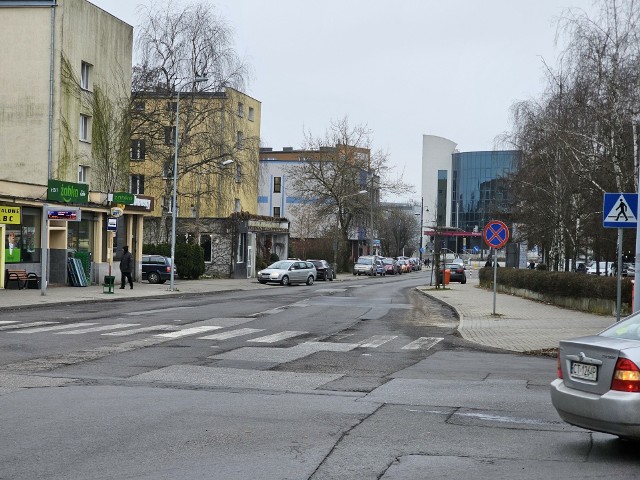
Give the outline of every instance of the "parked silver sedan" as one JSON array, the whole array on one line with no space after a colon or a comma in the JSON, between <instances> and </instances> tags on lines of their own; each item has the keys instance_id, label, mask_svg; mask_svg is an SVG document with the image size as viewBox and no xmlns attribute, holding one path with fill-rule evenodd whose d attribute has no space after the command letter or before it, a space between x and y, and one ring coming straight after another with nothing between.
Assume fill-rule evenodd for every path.
<instances>
[{"instance_id":1,"label":"parked silver sedan","mask_svg":"<svg viewBox=\"0 0 640 480\"><path fill-rule=\"evenodd\" d=\"M285 285L289 285L295 283L305 283L308 285L312 285L317 276L317 272L313 263L299 260L282 260L274 263L257 273L257 278L260 283L275 282Z\"/></svg>"},{"instance_id":2,"label":"parked silver sedan","mask_svg":"<svg viewBox=\"0 0 640 480\"><path fill-rule=\"evenodd\" d=\"M640 351L640 314L636 313L596 335L561 341L558 356L558 378L551 383L551 396L552 402L561 418L568 423L579 427L611 434L630 439L640 439Z\"/></svg>"}]
</instances>

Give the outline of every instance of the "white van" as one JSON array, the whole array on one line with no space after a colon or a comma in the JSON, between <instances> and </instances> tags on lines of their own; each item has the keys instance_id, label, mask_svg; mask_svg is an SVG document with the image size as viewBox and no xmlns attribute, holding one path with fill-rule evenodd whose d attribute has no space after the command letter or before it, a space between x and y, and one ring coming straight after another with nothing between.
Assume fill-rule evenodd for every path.
<instances>
[{"instance_id":1,"label":"white van","mask_svg":"<svg viewBox=\"0 0 640 480\"><path fill-rule=\"evenodd\" d=\"M587 270L587 274L597 275L597 268L599 268L599 274L605 276L610 276L612 273L612 268L613 262L608 262L594 262Z\"/></svg>"}]
</instances>

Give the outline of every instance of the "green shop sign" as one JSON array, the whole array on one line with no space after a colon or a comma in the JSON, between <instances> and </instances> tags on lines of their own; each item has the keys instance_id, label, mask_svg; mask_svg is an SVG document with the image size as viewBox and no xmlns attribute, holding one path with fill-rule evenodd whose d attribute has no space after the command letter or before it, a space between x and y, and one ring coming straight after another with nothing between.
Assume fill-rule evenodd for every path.
<instances>
[{"instance_id":1,"label":"green shop sign","mask_svg":"<svg viewBox=\"0 0 640 480\"><path fill-rule=\"evenodd\" d=\"M88 203L88 199L89 193L87 184L83 184L59 181L57 180L49 180L48 185L47 200L66 203Z\"/></svg>"},{"instance_id":2,"label":"green shop sign","mask_svg":"<svg viewBox=\"0 0 640 480\"><path fill-rule=\"evenodd\" d=\"M113 192L111 201L114 203L126 205L133 205L135 201L135 195L131 193L125 192Z\"/></svg>"}]
</instances>

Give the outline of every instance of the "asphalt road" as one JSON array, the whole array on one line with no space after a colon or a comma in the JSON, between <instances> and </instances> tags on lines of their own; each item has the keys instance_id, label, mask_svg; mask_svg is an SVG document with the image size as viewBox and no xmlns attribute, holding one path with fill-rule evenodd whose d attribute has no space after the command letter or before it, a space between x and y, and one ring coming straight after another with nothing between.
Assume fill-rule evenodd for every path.
<instances>
[{"instance_id":1,"label":"asphalt road","mask_svg":"<svg viewBox=\"0 0 640 480\"><path fill-rule=\"evenodd\" d=\"M548 385L555 375L555 359L511 354L469 345L456 334L457 321L450 309L426 298L411 288L425 282L421 272L400 277L364 278L351 282L272 288L241 292L101 304L71 305L0 313L0 479L311 479L518 478L636 478L639 464L635 446L606 435L588 432L562 423L551 406Z\"/></svg>"}]
</instances>

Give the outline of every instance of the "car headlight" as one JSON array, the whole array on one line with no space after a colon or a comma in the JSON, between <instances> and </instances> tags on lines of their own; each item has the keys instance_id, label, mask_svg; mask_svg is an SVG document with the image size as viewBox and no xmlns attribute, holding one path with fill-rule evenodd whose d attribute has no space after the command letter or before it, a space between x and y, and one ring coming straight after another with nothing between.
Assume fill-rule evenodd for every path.
<instances>
[{"instance_id":1,"label":"car headlight","mask_svg":"<svg viewBox=\"0 0 640 480\"><path fill-rule=\"evenodd\" d=\"M270 278L275 279L279 279L282 274L283 273L275 272L273 273L271 273Z\"/></svg>"}]
</instances>

